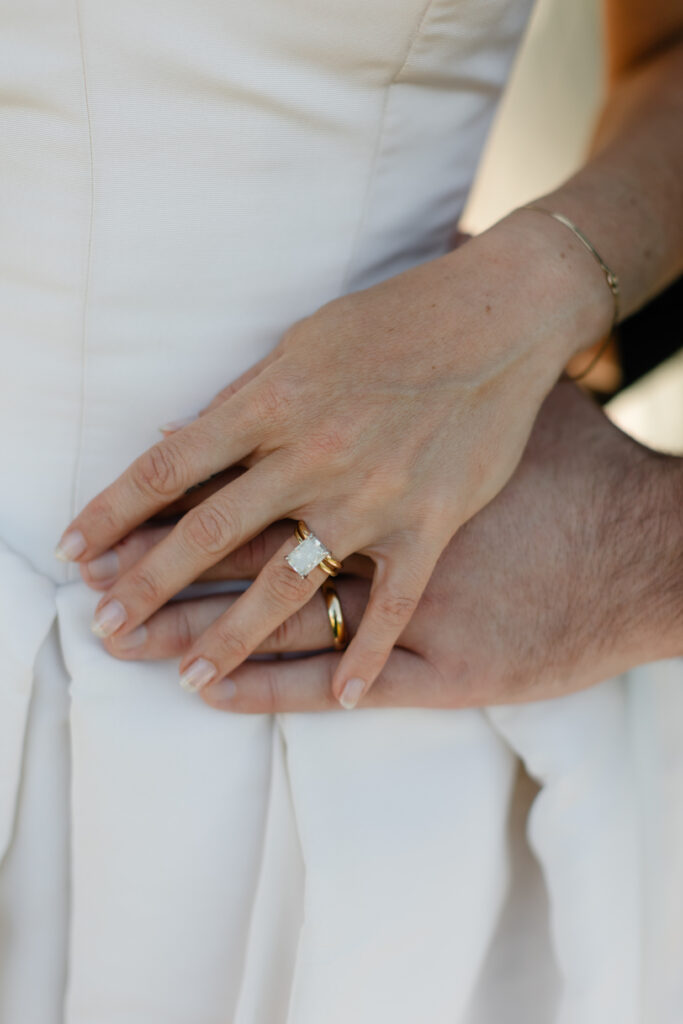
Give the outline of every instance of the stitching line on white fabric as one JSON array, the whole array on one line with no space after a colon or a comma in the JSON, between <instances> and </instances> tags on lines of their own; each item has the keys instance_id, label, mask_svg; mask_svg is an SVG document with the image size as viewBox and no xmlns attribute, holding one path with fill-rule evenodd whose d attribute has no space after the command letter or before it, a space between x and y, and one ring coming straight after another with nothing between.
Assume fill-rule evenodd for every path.
<instances>
[{"instance_id":1,"label":"stitching line on white fabric","mask_svg":"<svg viewBox=\"0 0 683 1024\"><path fill-rule=\"evenodd\" d=\"M87 354L87 332L91 277L95 190L94 185L94 158L92 124L81 12L79 0L74 2L82 71L84 103L88 132L90 175L90 205L86 254L86 263L83 288L83 302L81 318L81 372L79 421L73 481L71 515L72 519L77 513L85 427ZM80 576L76 565L70 563L67 567L67 578L72 581Z\"/></svg>"},{"instance_id":2,"label":"stitching line on white fabric","mask_svg":"<svg viewBox=\"0 0 683 1024\"><path fill-rule=\"evenodd\" d=\"M365 225L378 163L384 140L386 124L386 116L391 89L398 81L408 63L434 0L426 0L421 14L409 38L402 62L385 86L373 153L371 159L367 181L358 221L351 245L347 264L340 288L340 296L346 293L358 252L362 231Z\"/></svg>"}]
</instances>

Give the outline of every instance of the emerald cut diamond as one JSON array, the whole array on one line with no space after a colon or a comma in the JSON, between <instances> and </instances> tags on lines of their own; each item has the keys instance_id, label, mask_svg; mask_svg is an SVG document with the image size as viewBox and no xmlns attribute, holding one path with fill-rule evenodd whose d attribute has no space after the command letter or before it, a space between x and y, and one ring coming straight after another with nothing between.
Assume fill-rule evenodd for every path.
<instances>
[{"instance_id":1,"label":"emerald cut diamond","mask_svg":"<svg viewBox=\"0 0 683 1024\"><path fill-rule=\"evenodd\" d=\"M300 577L304 578L327 557L330 553L316 536L312 534L300 542L286 557L288 563Z\"/></svg>"}]
</instances>

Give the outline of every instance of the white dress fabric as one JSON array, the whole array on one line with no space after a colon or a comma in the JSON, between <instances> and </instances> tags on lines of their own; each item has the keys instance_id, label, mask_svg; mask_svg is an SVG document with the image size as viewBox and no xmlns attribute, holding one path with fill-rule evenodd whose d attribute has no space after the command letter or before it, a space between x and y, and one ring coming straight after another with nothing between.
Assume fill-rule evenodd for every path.
<instances>
[{"instance_id":1,"label":"white dress fabric","mask_svg":"<svg viewBox=\"0 0 683 1024\"><path fill-rule=\"evenodd\" d=\"M177 662L118 662L88 629L97 596L51 554L57 538L76 512L158 437L158 424L192 412L273 347L286 327L336 295L369 284L447 250L530 8L527 0L170 0L142 4L128 0L2 0L0 7L0 818L0 1024L493 1024L505 1019L537 1024L679 1024L683 1016L683 692L680 661L653 666L564 699L521 706L457 711L396 710L252 717L217 713L177 686ZM522 900L508 937L496 940L514 893L509 823L520 759L540 788L520 823L541 866L547 921ZM536 952L520 967L519 948Z\"/></svg>"}]
</instances>

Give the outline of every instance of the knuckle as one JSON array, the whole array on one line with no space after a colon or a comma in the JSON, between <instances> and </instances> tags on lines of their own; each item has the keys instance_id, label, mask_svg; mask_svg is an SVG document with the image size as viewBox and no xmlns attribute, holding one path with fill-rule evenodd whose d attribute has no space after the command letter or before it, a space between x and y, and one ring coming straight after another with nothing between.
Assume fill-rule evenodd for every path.
<instances>
[{"instance_id":1,"label":"knuckle","mask_svg":"<svg viewBox=\"0 0 683 1024\"><path fill-rule=\"evenodd\" d=\"M146 606L159 604L162 600L164 596L162 587L160 582L149 568L145 567L141 568L137 568L131 572L127 580L127 585Z\"/></svg>"},{"instance_id":2,"label":"knuckle","mask_svg":"<svg viewBox=\"0 0 683 1024\"><path fill-rule=\"evenodd\" d=\"M293 400L290 384L280 377L276 378L269 377L261 382L253 397L255 411L259 420L267 424L280 421L286 414Z\"/></svg>"},{"instance_id":3,"label":"knuckle","mask_svg":"<svg viewBox=\"0 0 683 1024\"><path fill-rule=\"evenodd\" d=\"M177 447L170 441L157 443L140 457L134 465L132 471L132 479L135 487L146 496L165 498L172 497L184 489L185 476L183 462Z\"/></svg>"},{"instance_id":4,"label":"knuckle","mask_svg":"<svg viewBox=\"0 0 683 1024\"><path fill-rule=\"evenodd\" d=\"M297 649L301 636L301 622L300 615L298 612L283 621L277 626L272 635L273 647L278 651L288 651Z\"/></svg>"},{"instance_id":5,"label":"knuckle","mask_svg":"<svg viewBox=\"0 0 683 1024\"><path fill-rule=\"evenodd\" d=\"M172 634L176 653L183 653L190 648L194 640L194 635L188 614L186 608L181 604L177 604L175 611L175 621L173 624Z\"/></svg>"},{"instance_id":6,"label":"knuckle","mask_svg":"<svg viewBox=\"0 0 683 1024\"><path fill-rule=\"evenodd\" d=\"M269 593L278 606L286 606L297 605L307 600L311 592L311 585L307 579L303 579L283 560L282 564L273 565L269 574L268 585Z\"/></svg>"},{"instance_id":7,"label":"knuckle","mask_svg":"<svg viewBox=\"0 0 683 1024\"><path fill-rule=\"evenodd\" d=\"M327 464L331 462L336 465L347 463L349 456L349 449L348 434L334 425L329 425L310 439L309 446L312 458L318 463L322 461Z\"/></svg>"},{"instance_id":8,"label":"knuckle","mask_svg":"<svg viewBox=\"0 0 683 1024\"><path fill-rule=\"evenodd\" d=\"M233 629L229 622L222 623L220 619L214 629L212 638L221 656L226 657L238 663L245 661L253 652L254 646L246 637Z\"/></svg>"},{"instance_id":9,"label":"knuckle","mask_svg":"<svg viewBox=\"0 0 683 1024\"><path fill-rule=\"evenodd\" d=\"M314 432L303 442L297 442L293 447L296 458L297 470L316 475L323 469L328 473L342 471L348 468L352 462L352 444L349 430L336 423L318 423Z\"/></svg>"},{"instance_id":10,"label":"knuckle","mask_svg":"<svg viewBox=\"0 0 683 1024\"><path fill-rule=\"evenodd\" d=\"M232 555L234 569L237 574L248 577L254 571L261 567L266 562L266 541L265 534L263 533L257 535L246 544L237 549Z\"/></svg>"},{"instance_id":11,"label":"knuckle","mask_svg":"<svg viewBox=\"0 0 683 1024\"><path fill-rule=\"evenodd\" d=\"M418 604L418 600L415 596L396 591L388 590L375 598L374 611L381 623L390 626L398 626L407 621L414 613Z\"/></svg>"},{"instance_id":12,"label":"knuckle","mask_svg":"<svg viewBox=\"0 0 683 1024\"><path fill-rule=\"evenodd\" d=\"M231 539L238 534L238 525L234 514L218 506L204 503L191 510L185 516L183 530L192 548L207 554L219 554L229 545Z\"/></svg>"},{"instance_id":13,"label":"knuckle","mask_svg":"<svg viewBox=\"0 0 683 1024\"><path fill-rule=\"evenodd\" d=\"M120 514L117 514L113 505L105 494L100 494L91 502L88 511L88 515L98 530L103 530L109 535L118 535L121 531L121 527Z\"/></svg>"}]
</instances>

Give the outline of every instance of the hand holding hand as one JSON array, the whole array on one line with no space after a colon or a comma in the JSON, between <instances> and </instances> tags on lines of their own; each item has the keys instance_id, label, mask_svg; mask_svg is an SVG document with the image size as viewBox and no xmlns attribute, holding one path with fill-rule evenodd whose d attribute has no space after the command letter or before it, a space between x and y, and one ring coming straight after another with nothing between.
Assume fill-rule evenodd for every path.
<instances>
[{"instance_id":1,"label":"hand holding hand","mask_svg":"<svg viewBox=\"0 0 683 1024\"><path fill-rule=\"evenodd\" d=\"M680 612L680 530L673 529L680 505L683 475L681 460L660 456L641 448L611 425L601 412L570 383L558 384L545 403L520 466L503 492L460 531L447 547L416 610L373 688L363 697L362 706L398 706L461 707L551 698L580 689L640 663L683 652ZM201 696L212 706L245 713L338 708L329 688L341 655L331 652L299 660L247 662L227 679L204 688ZM123 659L182 657L205 631L241 599L222 594L170 602L133 633L114 635L103 642L111 654ZM315 597L260 643L259 654L321 651L331 646L331 633L324 602ZM279 523L211 569L205 579L254 578L291 532L291 523ZM336 580L345 620L353 634L361 620L369 594L372 562L359 556L348 561L350 573ZM120 572L125 573L172 528L161 524L135 531L119 546ZM111 579L98 584L83 566L84 578L94 586L111 585Z\"/></svg>"},{"instance_id":2,"label":"hand holding hand","mask_svg":"<svg viewBox=\"0 0 683 1024\"><path fill-rule=\"evenodd\" d=\"M458 529L501 490L518 462L539 407L580 336L585 345L598 336L611 313L609 296L585 253L571 252L571 239L559 248L538 217L517 215L453 252L366 290L336 299L290 329L270 357L220 394L200 416L148 450L78 515L62 539L62 550L83 563L98 557L200 480L239 464L247 469L193 508L115 581L98 606L95 627L100 635L125 637L161 608L174 594L284 517L305 520L337 559L345 560L356 551L370 558L375 568L367 606L350 647L335 664L332 693L347 704L367 693L412 616L442 552ZM251 588L199 635L185 652L180 666L185 683L194 689L232 673L269 635L307 603L326 575L318 567L301 579L284 560L295 544L290 536L266 561Z\"/></svg>"}]
</instances>

